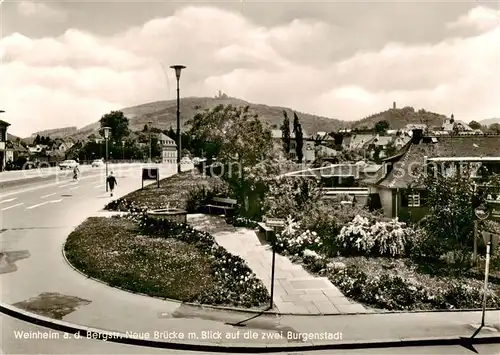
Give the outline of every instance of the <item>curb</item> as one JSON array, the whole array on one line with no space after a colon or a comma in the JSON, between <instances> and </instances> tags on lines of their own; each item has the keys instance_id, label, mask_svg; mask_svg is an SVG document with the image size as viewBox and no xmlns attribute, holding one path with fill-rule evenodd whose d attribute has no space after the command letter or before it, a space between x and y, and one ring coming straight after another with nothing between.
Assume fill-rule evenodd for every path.
<instances>
[{"instance_id":1,"label":"curb","mask_svg":"<svg viewBox=\"0 0 500 355\"><path fill-rule=\"evenodd\" d=\"M90 339L122 344L155 348L201 352L226 353L272 353L329 350L342 350L393 348L443 346L463 346L469 349L476 344L500 344L500 336L462 337L452 337L412 339L385 340L341 342L329 344L321 344L307 343L303 345L262 345L252 346L248 343L243 346L192 344L132 338L120 332L105 330L77 325L62 321L56 320L26 312L0 302L0 312L16 319L57 331L72 334L74 339Z\"/></svg>"},{"instance_id":2,"label":"curb","mask_svg":"<svg viewBox=\"0 0 500 355\"><path fill-rule=\"evenodd\" d=\"M307 316L311 317L328 316L371 316L389 314L408 314L431 313L446 313L469 312L481 312L483 309L455 309L421 310L399 311L375 311L364 313L317 313L313 314L305 313L281 312L265 310L251 309L246 309L234 307L208 305L181 301L174 299L148 295L143 293L133 291L116 286L111 285L107 282L97 279L86 274L82 271L76 268L68 259L65 252L65 248L66 242L64 242L61 249L62 256L66 262L71 268L82 276L86 278L109 287L132 294L141 296L189 306L195 307L202 310L207 309L235 312L255 315L256 314L262 315L285 316L292 316L303 317ZM498 311L500 308L486 308L487 311Z\"/></svg>"}]
</instances>

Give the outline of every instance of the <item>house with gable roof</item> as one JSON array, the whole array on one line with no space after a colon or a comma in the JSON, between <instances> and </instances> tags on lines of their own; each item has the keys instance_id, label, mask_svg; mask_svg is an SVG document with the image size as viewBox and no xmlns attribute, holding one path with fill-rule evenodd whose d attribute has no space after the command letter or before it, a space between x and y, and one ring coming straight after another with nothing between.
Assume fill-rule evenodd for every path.
<instances>
[{"instance_id":1,"label":"house with gable roof","mask_svg":"<svg viewBox=\"0 0 500 355\"><path fill-rule=\"evenodd\" d=\"M303 155L303 162L312 162L316 159L315 152L315 141L303 128L303 149L302 147ZM283 145L282 136L282 131L275 129L271 130L272 138L274 146L282 150ZM297 158L296 153L296 142L294 133L291 130L290 135L290 158L295 160Z\"/></svg>"},{"instance_id":2,"label":"house with gable roof","mask_svg":"<svg viewBox=\"0 0 500 355\"><path fill-rule=\"evenodd\" d=\"M450 174L456 172L461 163L474 168L477 175L480 167L484 167L491 173L500 173L500 135L484 135L436 136L424 135L422 130L414 130L411 139L405 147L394 156L384 159L381 169L372 177L363 182L369 185L375 187L380 199L384 214L389 217L397 217L402 220L418 221L427 214L428 208L426 201L426 187L417 185L420 175L430 164L442 174Z\"/></svg>"}]
</instances>

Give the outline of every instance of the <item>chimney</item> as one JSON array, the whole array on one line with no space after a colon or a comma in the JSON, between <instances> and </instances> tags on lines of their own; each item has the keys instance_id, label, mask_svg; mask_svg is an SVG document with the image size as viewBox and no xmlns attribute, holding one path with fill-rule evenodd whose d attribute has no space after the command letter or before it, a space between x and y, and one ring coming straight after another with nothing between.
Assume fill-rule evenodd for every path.
<instances>
[{"instance_id":1,"label":"chimney","mask_svg":"<svg viewBox=\"0 0 500 355\"><path fill-rule=\"evenodd\" d=\"M413 144L419 144L422 138L423 134L423 130L421 129L413 129L412 132L412 139L411 139Z\"/></svg>"},{"instance_id":2,"label":"chimney","mask_svg":"<svg viewBox=\"0 0 500 355\"><path fill-rule=\"evenodd\" d=\"M396 102L393 102L393 109L396 109Z\"/></svg>"}]
</instances>

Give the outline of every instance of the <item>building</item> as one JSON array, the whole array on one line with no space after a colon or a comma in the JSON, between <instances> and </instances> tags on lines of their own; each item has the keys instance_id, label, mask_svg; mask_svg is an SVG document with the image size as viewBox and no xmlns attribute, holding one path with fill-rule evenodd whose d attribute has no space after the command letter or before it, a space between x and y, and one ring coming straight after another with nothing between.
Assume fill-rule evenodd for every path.
<instances>
[{"instance_id":1,"label":"building","mask_svg":"<svg viewBox=\"0 0 500 355\"><path fill-rule=\"evenodd\" d=\"M345 148L348 150L360 150L364 148L367 144L368 143L375 139L376 135L374 134L356 134L352 136L351 137L348 143L349 145Z\"/></svg>"},{"instance_id":2,"label":"building","mask_svg":"<svg viewBox=\"0 0 500 355\"><path fill-rule=\"evenodd\" d=\"M385 215L389 217L397 217L402 220L408 220L417 221L426 215L427 211L425 186L418 186L418 180L429 163L433 163L441 173L448 174L456 171L459 164L466 164L478 171L479 167L484 166L491 172L500 174L500 136L496 135L442 136L425 136L421 130L415 130L410 141L397 155L384 159L382 167L375 176L364 181L368 185L376 187Z\"/></svg>"},{"instance_id":3,"label":"building","mask_svg":"<svg viewBox=\"0 0 500 355\"><path fill-rule=\"evenodd\" d=\"M316 160L315 151L315 141L303 129L303 149L302 147L303 155L303 162L312 162ZM280 148L281 153L284 155L282 148L283 147L282 132L281 130L271 130L274 147ZM292 131L290 134L290 158L294 160L297 159L296 152L296 140Z\"/></svg>"},{"instance_id":4,"label":"building","mask_svg":"<svg viewBox=\"0 0 500 355\"><path fill-rule=\"evenodd\" d=\"M17 142L8 141L6 144L5 155L5 159L6 163L10 161L11 162L15 162L20 156L24 156L28 155L28 149L24 147L24 146Z\"/></svg>"},{"instance_id":5,"label":"building","mask_svg":"<svg viewBox=\"0 0 500 355\"><path fill-rule=\"evenodd\" d=\"M5 170L6 160L6 148L7 134L7 130L10 125L9 123L2 120L0 120L0 171L4 171Z\"/></svg>"},{"instance_id":6,"label":"building","mask_svg":"<svg viewBox=\"0 0 500 355\"><path fill-rule=\"evenodd\" d=\"M178 154L177 149L177 145L173 139L162 133L161 132L158 136L158 143L161 147L162 151L162 162L165 163L177 163L177 156Z\"/></svg>"},{"instance_id":7,"label":"building","mask_svg":"<svg viewBox=\"0 0 500 355\"><path fill-rule=\"evenodd\" d=\"M354 164L333 164L325 167L313 168L287 173L281 176L307 177L314 178L322 184L324 189L324 198L329 199L340 196L350 197L351 202L354 200L363 205L367 204L370 196L376 194L376 190L372 187L364 185L363 181L369 178L375 174L380 170L381 165L373 164L362 161Z\"/></svg>"},{"instance_id":8,"label":"building","mask_svg":"<svg viewBox=\"0 0 500 355\"><path fill-rule=\"evenodd\" d=\"M74 143L72 142L68 142L60 140L57 140L52 146L52 151L56 151L56 150L62 153L65 153L74 146Z\"/></svg>"}]
</instances>

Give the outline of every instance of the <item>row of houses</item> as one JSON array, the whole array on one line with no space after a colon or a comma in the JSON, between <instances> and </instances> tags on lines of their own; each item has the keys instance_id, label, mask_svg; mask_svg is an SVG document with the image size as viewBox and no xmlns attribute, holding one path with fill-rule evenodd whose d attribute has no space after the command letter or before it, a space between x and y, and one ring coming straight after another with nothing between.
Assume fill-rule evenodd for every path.
<instances>
[{"instance_id":1,"label":"row of houses","mask_svg":"<svg viewBox=\"0 0 500 355\"><path fill-rule=\"evenodd\" d=\"M418 185L420 176L431 164L443 174L450 174L456 172L460 163L472 167L473 177L477 178L481 177L481 168L485 168L489 173L500 174L500 135L468 135L448 136L424 133L423 129L416 129L412 132L411 138L395 155L383 159L382 164L369 164L361 162L354 164L339 164L313 169L308 169L287 174L291 176L309 176L317 178L325 184L326 190L325 198L341 195L349 196L358 203L367 204L369 200L376 201L387 217L398 218L405 221L417 221L424 217L428 210L428 206L426 202L426 187ZM497 192L496 198L500 201L500 191Z\"/></svg>"}]
</instances>

